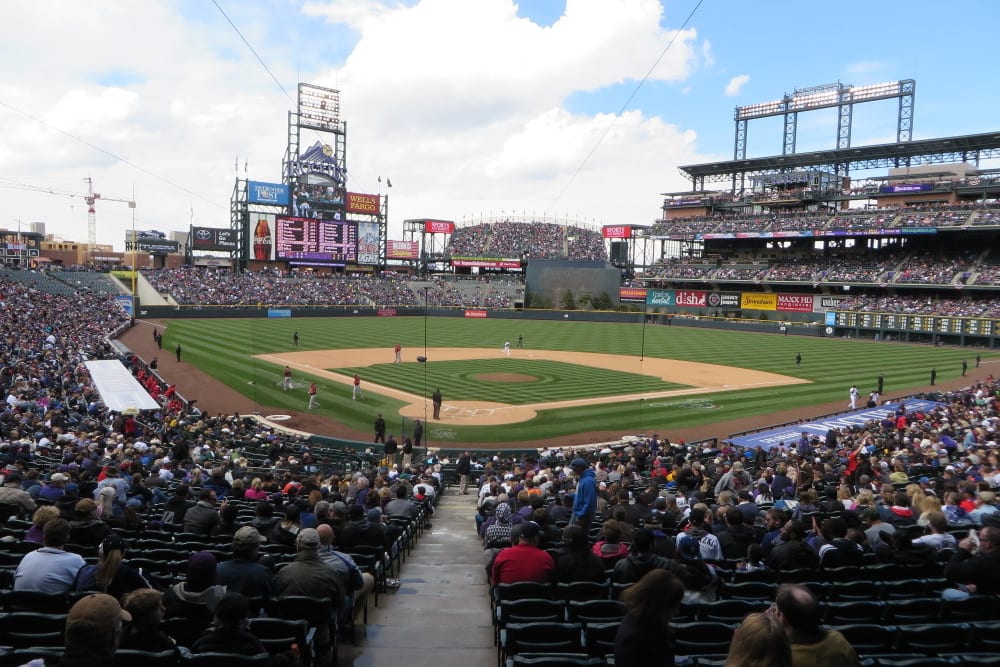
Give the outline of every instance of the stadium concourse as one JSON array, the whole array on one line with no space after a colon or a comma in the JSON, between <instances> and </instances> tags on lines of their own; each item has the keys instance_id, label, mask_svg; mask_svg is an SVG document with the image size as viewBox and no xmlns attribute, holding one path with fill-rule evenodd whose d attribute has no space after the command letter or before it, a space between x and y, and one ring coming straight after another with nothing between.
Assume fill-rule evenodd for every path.
<instances>
[{"instance_id":1,"label":"stadium concourse","mask_svg":"<svg viewBox=\"0 0 1000 667\"><path fill-rule=\"evenodd\" d=\"M335 637L341 664L490 665L524 650L517 633L541 630L552 651L584 651L600 662L608 653L623 610L611 601L630 582L623 543L647 539L687 587L676 619L676 652L719 661L744 613L767 608L779 582L809 580L824 622L839 629L863 655L935 654L966 661L972 655L996 657L999 571L989 550L1000 549L996 489L999 485L997 383L982 368L966 380L973 388L935 394L935 404L840 429L768 450L689 448L676 435L596 448L556 449L534 456L490 454L463 461L473 481L468 496L455 486L455 462L430 461L392 470L374 456L313 444L226 411L216 416L184 402L179 363L168 360L153 374L142 358L130 355L123 360L163 409L137 416L109 413L81 362L121 354L107 339L131 324L111 297L85 290L53 295L22 282L0 278L0 381L7 396L1 416L0 561L0 656L7 665L62 651L64 617L80 593L102 587L122 595L138 590L162 590L169 619L159 627L189 649L204 637L216 601L238 589L271 615L300 619L319 631L329 626L339 595L320 606L282 593L302 584L300 563L316 550L333 558L314 524L371 576L375 588L342 615ZM506 588L488 586L484 564L520 530L526 540L542 539L559 562L570 562L560 531L582 469L595 471L597 520L582 544L588 553L607 555L597 579L586 584L570 575L554 588L548 580L533 591L566 626L568 641L549 626L521 627L513 622ZM275 653L310 651L301 634L267 635L267 621L254 618L247 627ZM122 558L104 585L67 569ZM39 539L50 553L65 553L65 572L37 568ZM229 562L257 573L220 584ZM600 625L567 598L603 609ZM129 335L152 340L150 327L137 327ZM365 585L347 577L335 592ZM319 665L329 661L318 631ZM966 537L980 526L978 547Z\"/></svg>"}]
</instances>

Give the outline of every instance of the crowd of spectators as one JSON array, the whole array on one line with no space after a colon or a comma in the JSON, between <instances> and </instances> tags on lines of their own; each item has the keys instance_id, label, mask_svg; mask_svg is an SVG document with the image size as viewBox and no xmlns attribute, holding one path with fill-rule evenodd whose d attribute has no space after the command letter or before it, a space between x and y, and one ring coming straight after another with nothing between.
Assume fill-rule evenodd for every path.
<instances>
[{"instance_id":1,"label":"crowd of spectators","mask_svg":"<svg viewBox=\"0 0 1000 667\"><path fill-rule=\"evenodd\" d=\"M907 257L905 261L892 275L892 281L897 283L916 284L951 284L963 268L972 267L977 251L966 251L962 256L954 256L944 257L936 253L926 252L917 252Z\"/></svg>"},{"instance_id":2,"label":"crowd of spectators","mask_svg":"<svg viewBox=\"0 0 1000 667\"><path fill-rule=\"evenodd\" d=\"M483 257L516 258L526 256L537 259L566 259L580 261L600 261L608 258L601 232L575 226L533 221L529 222L506 221L459 227L453 232L449 241L448 254L453 257Z\"/></svg>"},{"instance_id":3,"label":"crowd of spectators","mask_svg":"<svg viewBox=\"0 0 1000 667\"><path fill-rule=\"evenodd\" d=\"M271 271L259 273L246 272L238 275L223 271L183 268L143 272L157 290L174 298L179 304L203 306L212 305L256 307L260 305L315 306L352 305L379 306L422 306L424 302L423 288L429 285L428 300L430 305L442 307L480 307L509 308L518 294L523 293L523 286L514 279L465 281L437 279L429 283L417 277L388 273L378 276L332 276L325 274L283 274Z\"/></svg>"},{"instance_id":4,"label":"crowd of spectators","mask_svg":"<svg viewBox=\"0 0 1000 667\"><path fill-rule=\"evenodd\" d=\"M791 624L820 627L816 599L824 590L776 584L823 577L823 571L840 567L841 577L830 582L832 600L838 585L870 588L894 586L881 580L894 566L929 583L898 597L923 597L929 620L956 601L1000 592L1000 561L994 552L1000 545L1000 451L997 447L999 383L991 376L967 389L934 396L938 407L913 410L904 399L864 424L831 428L823 435L804 433L795 441L752 450L713 441L688 445L655 435L586 452L549 450L537 457L505 458L501 454L472 461L480 480L476 526L484 544L484 560L493 585L527 583L563 586L611 586L626 602L617 638L635 631L627 619L635 595L643 595L651 576L675 581L676 595L663 588L665 618L686 621L718 608L714 603L739 598L741 618L757 602L763 612L774 596L781 611L789 594L802 595L810 617ZM839 657L827 664L857 665L856 653L837 632ZM673 639L645 640L672 656L675 645L695 643L678 630ZM785 627L795 651L813 650L817 645ZM640 665L623 641L615 644L616 658ZM756 594L737 594L729 589L741 582L758 582ZM781 623L761 654L772 657L782 634ZM979 620L992 620L992 609L984 607ZM557 588L555 595L570 595L570 589ZM765 659L760 664L792 664Z\"/></svg>"},{"instance_id":5,"label":"crowd of spectators","mask_svg":"<svg viewBox=\"0 0 1000 667\"><path fill-rule=\"evenodd\" d=\"M130 326L130 318L113 298L86 290L74 295L51 295L24 283L0 278L0 392L6 397L0 412L0 552L4 553L3 587L54 594L102 590L125 609L144 610L131 596L145 590L167 616L185 617L183 626L198 633L177 642L197 652L221 646L204 633L220 632L220 619L239 624L274 596L324 592L297 563L317 555L344 574L328 577L332 616L350 623L352 604L375 585L396 586L386 573L404 544L407 524L429 513L441 483L440 468L386 461L380 469L378 458L310 444L300 436L283 434L239 414L208 416L184 400L139 358L123 354L108 338ZM130 415L110 411L97 393L84 361L119 358L159 403L161 408ZM142 622L100 650L113 652L118 639L127 648L147 648L158 631L168 647L175 646L163 632L162 613L138 636ZM185 568L151 558L156 548L172 549L177 537L185 539ZM364 569L342 553L370 547ZM225 610L232 596L243 597L242 611L231 619ZM66 653L81 650L69 631L75 611L67 617ZM21 541L16 567L12 569L10 548ZM230 650L260 649L261 643L243 643Z\"/></svg>"},{"instance_id":6,"label":"crowd of spectators","mask_svg":"<svg viewBox=\"0 0 1000 667\"><path fill-rule=\"evenodd\" d=\"M993 318L1000 317L1000 298L984 298L938 299L932 296L894 295L855 295L838 304L838 309L846 311L893 313L902 314L937 315L957 317L980 317Z\"/></svg>"}]
</instances>

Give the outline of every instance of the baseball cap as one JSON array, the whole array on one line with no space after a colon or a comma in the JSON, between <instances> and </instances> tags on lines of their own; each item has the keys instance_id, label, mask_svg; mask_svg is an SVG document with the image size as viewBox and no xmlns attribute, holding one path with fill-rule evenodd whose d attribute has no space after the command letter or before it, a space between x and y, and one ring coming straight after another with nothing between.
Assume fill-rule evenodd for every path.
<instances>
[{"instance_id":1,"label":"baseball cap","mask_svg":"<svg viewBox=\"0 0 1000 667\"><path fill-rule=\"evenodd\" d=\"M300 531L296 538L296 546L300 549L318 549L320 542L320 537L317 530L313 528L305 528Z\"/></svg>"},{"instance_id":2,"label":"baseball cap","mask_svg":"<svg viewBox=\"0 0 1000 667\"><path fill-rule=\"evenodd\" d=\"M64 482L69 480L68 476L60 472L56 472L58 473L53 473L50 477L50 481L55 482Z\"/></svg>"},{"instance_id":3,"label":"baseball cap","mask_svg":"<svg viewBox=\"0 0 1000 667\"><path fill-rule=\"evenodd\" d=\"M266 539L256 529L250 526L244 526L237 530L233 537L233 542L234 546L248 547L258 545Z\"/></svg>"},{"instance_id":4,"label":"baseball cap","mask_svg":"<svg viewBox=\"0 0 1000 667\"><path fill-rule=\"evenodd\" d=\"M521 524L520 529L520 536L526 538L533 538L539 536L539 527L537 523L533 521L528 521Z\"/></svg>"},{"instance_id":5,"label":"baseball cap","mask_svg":"<svg viewBox=\"0 0 1000 667\"><path fill-rule=\"evenodd\" d=\"M579 457L572 460L570 467L575 469L578 468L584 468L589 467L587 462L582 458Z\"/></svg>"},{"instance_id":6,"label":"baseball cap","mask_svg":"<svg viewBox=\"0 0 1000 667\"><path fill-rule=\"evenodd\" d=\"M81 634L85 633L89 635L110 633L119 621L131 621L132 617L130 613L122 609L117 600L111 595L100 593L95 593L78 600L71 608L66 618L66 630L68 634L74 631Z\"/></svg>"}]
</instances>

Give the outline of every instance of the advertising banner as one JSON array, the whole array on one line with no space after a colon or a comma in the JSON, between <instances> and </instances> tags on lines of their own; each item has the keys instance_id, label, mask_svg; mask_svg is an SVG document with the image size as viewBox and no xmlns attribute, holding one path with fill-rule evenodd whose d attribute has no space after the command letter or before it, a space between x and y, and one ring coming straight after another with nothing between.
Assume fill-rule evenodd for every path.
<instances>
[{"instance_id":1,"label":"advertising banner","mask_svg":"<svg viewBox=\"0 0 1000 667\"><path fill-rule=\"evenodd\" d=\"M724 292L712 292L707 295L706 302L706 306L714 308L740 308L741 304L741 297L740 293Z\"/></svg>"},{"instance_id":2,"label":"advertising banner","mask_svg":"<svg viewBox=\"0 0 1000 667\"><path fill-rule=\"evenodd\" d=\"M478 309L474 310L464 310L464 317L469 318L487 318L489 313L485 310L481 310Z\"/></svg>"},{"instance_id":3,"label":"advertising banner","mask_svg":"<svg viewBox=\"0 0 1000 667\"><path fill-rule=\"evenodd\" d=\"M156 255L163 255L178 252L179 246L178 242L164 239L160 239L153 237L141 237L134 241L126 241L125 248L126 251L136 251Z\"/></svg>"},{"instance_id":4,"label":"advertising banner","mask_svg":"<svg viewBox=\"0 0 1000 667\"><path fill-rule=\"evenodd\" d=\"M628 301L645 302L647 298L647 289L643 288L620 288L620 295L619 297L620 301Z\"/></svg>"},{"instance_id":5,"label":"advertising banner","mask_svg":"<svg viewBox=\"0 0 1000 667\"><path fill-rule=\"evenodd\" d=\"M789 312L813 312L813 295L787 294L777 294L777 310Z\"/></svg>"},{"instance_id":6,"label":"advertising banner","mask_svg":"<svg viewBox=\"0 0 1000 667\"><path fill-rule=\"evenodd\" d=\"M191 237L191 245L194 250L217 251L235 251L238 247L238 235L236 230L224 228L193 227Z\"/></svg>"},{"instance_id":7,"label":"advertising banner","mask_svg":"<svg viewBox=\"0 0 1000 667\"><path fill-rule=\"evenodd\" d=\"M415 241L407 241L387 240L387 248L386 255L387 259L408 260L419 259L419 242Z\"/></svg>"},{"instance_id":8,"label":"advertising banner","mask_svg":"<svg viewBox=\"0 0 1000 667\"><path fill-rule=\"evenodd\" d=\"M764 293L747 293L741 293L741 308L752 310L776 310L777 306L777 295Z\"/></svg>"},{"instance_id":9,"label":"advertising banner","mask_svg":"<svg viewBox=\"0 0 1000 667\"><path fill-rule=\"evenodd\" d=\"M910 193L917 192L924 192L933 190L934 185L930 183L922 183L918 184L901 184L882 186L879 188L879 192L883 194Z\"/></svg>"},{"instance_id":10,"label":"advertising banner","mask_svg":"<svg viewBox=\"0 0 1000 667\"><path fill-rule=\"evenodd\" d=\"M274 259L274 247L272 231L275 227L276 216L272 214L262 214L252 213L250 223L254 232L247 237L249 245L248 254L249 259L261 261L269 261Z\"/></svg>"},{"instance_id":11,"label":"advertising banner","mask_svg":"<svg viewBox=\"0 0 1000 667\"><path fill-rule=\"evenodd\" d=\"M292 313L291 309L268 309L267 314L267 318L288 318L292 317Z\"/></svg>"},{"instance_id":12,"label":"advertising banner","mask_svg":"<svg viewBox=\"0 0 1000 667\"><path fill-rule=\"evenodd\" d=\"M285 206L289 205L289 189L287 185L279 183L272 183L252 181L248 181L248 203L253 204L263 204Z\"/></svg>"},{"instance_id":13,"label":"advertising banner","mask_svg":"<svg viewBox=\"0 0 1000 667\"><path fill-rule=\"evenodd\" d=\"M432 220L424 220L424 229L425 233L441 233L450 234L454 232L455 228L455 223L450 221Z\"/></svg>"},{"instance_id":14,"label":"advertising banner","mask_svg":"<svg viewBox=\"0 0 1000 667\"><path fill-rule=\"evenodd\" d=\"M677 290L675 296L675 301L677 306L692 307L702 307L706 306L707 300L707 291Z\"/></svg>"},{"instance_id":15,"label":"advertising banner","mask_svg":"<svg viewBox=\"0 0 1000 667\"><path fill-rule=\"evenodd\" d=\"M374 265L379 263L379 225L375 222L358 222L357 261L358 264L365 264Z\"/></svg>"},{"instance_id":16,"label":"advertising banner","mask_svg":"<svg viewBox=\"0 0 1000 667\"><path fill-rule=\"evenodd\" d=\"M812 312L826 312L838 309L841 302L846 300L850 297L844 296L820 295L815 295L812 297L813 301L813 305Z\"/></svg>"},{"instance_id":17,"label":"advertising banner","mask_svg":"<svg viewBox=\"0 0 1000 667\"><path fill-rule=\"evenodd\" d=\"M505 268L517 269L521 268L521 263L520 259L452 259L452 266L457 267Z\"/></svg>"},{"instance_id":18,"label":"advertising banner","mask_svg":"<svg viewBox=\"0 0 1000 667\"><path fill-rule=\"evenodd\" d=\"M382 317L393 317L397 315L397 310L394 308L381 308L377 310L377 316Z\"/></svg>"},{"instance_id":19,"label":"advertising banner","mask_svg":"<svg viewBox=\"0 0 1000 667\"><path fill-rule=\"evenodd\" d=\"M348 192L346 195L346 211L348 212L372 215L378 215L380 211L380 197L376 194L364 194Z\"/></svg>"},{"instance_id":20,"label":"advertising banner","mask_svg":"<svg viewBox=\"0 0 1000 667\"><path fill-rule=\"evenodd\" d=\"M646 306L675 306L675 294L674 290L649 289L647 291Z\"/></svg>"},{"instance_id":21,"label":"advertising banner","mask_svg":"<svg viewBox=\"0 0 1000 667\"><path fill-rule=\"evenodd\" d=\"M631 238L632 234L631 235L632 230L631 226L604 226L602 229L602 236L606 239L626 239Z\"/></svg>"}]
</instances>

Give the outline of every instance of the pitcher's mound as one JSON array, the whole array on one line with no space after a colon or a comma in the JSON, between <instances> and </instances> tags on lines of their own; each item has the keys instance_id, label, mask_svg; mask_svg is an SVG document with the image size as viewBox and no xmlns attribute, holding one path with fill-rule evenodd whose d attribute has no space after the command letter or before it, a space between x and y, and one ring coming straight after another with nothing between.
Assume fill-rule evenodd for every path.
<instances>
[{"instance_id":1,"label":"pitcher's mound","mask_svg":"<svg viewBox=\"0 0 1000 667\"><path fill-rule=\"evenodd\" d=\"M501 373L485 373L473 375L471 379L484 382L507 383L521 383L538 381L538 377L529 374L506 372Z\"/></svg>"}]
</instances>

